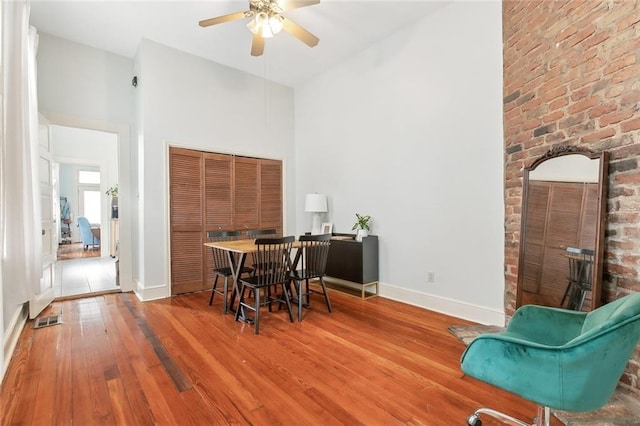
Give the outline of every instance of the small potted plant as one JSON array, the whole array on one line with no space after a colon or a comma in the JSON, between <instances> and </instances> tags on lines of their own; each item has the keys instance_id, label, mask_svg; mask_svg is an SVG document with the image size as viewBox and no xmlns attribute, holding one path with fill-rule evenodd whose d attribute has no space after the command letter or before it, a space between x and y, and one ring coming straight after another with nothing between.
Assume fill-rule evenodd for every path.
<instances>
[{"instance_id":1,"label":"small potted plant","mask_svg":"<svg viewBox=\"0 0 640 426\"><path fill-rule=\"evenodd\" d=\"M105 193L110 196L113 197L117 197L118 195L118 185L117 185L110 187Z\"/></svg>"},{"instance_id":2,"label":"small potted plant","mask_svg":"<svg viewBox=\"0 0 640 426\"><path fill-rule=\"evenodd\" d=\"M111 216L112 219L118 218L118 185L116 184L117 185L111 187L105 192L106 194L107 195L111 197L111 207L112 211Z\"/></svg>"},{"instance_id":3,"label":"small potted plant","mask_svg":"<svg viewBox=\"0 0 640 426\"><path fill-rule=\"evenodd\" d=\"M357 220L353 226L351 230L356 230L356 241L362 241L362 238L367 236L370 229L371 216L367 215L361 215L356 213Z\"/></svg>"}]
</instances>

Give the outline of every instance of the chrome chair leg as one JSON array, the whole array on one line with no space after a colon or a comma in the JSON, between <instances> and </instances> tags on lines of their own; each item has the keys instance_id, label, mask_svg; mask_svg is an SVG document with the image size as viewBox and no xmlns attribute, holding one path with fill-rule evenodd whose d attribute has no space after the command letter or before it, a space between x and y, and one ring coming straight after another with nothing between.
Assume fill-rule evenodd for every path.
<instances>
[{"instance_id":1,"label":"chrome chair leg","mask_svg":"<svg viewBox=\"0 0 640 426\"><path fill-rule=\"evenodd\" d=\"M534 424L526 423L513 417L498 411L487 408L479 408L472 414L467 417L467 424L470 426L481 426L482 422L480 419L480 415L482 414L496 418L506 423L521 426L550 426L550 411L549 407L543 407L539 406L538 409L537 416L534 420Z\"/></svg>"}]
</instances>

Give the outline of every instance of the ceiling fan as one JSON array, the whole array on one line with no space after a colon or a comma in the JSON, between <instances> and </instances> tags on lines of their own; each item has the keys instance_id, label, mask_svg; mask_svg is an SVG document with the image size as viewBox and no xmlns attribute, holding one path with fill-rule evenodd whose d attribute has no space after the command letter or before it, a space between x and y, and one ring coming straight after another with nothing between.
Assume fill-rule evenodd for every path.
<instances>
[{"instance_id":1,"label":"ceiling fan","mask_svg":"<svg viewBox=\"0 0 640 426\"><path fill-rule=\"evenodd\" d=\"M320 3L320 0L288 0L285 7L285 0L249 0L249 10L203 20L198 23L202 27L206 27L245 18L251 18L247 26L253 34L251 53L252 56L259 56L263 54L264 48L265 38L269 38L283 30L289 33L304 43L311 47L317 46L319 38L281 14L287 10L314 5Z\"/></svg>"}]
</instances>

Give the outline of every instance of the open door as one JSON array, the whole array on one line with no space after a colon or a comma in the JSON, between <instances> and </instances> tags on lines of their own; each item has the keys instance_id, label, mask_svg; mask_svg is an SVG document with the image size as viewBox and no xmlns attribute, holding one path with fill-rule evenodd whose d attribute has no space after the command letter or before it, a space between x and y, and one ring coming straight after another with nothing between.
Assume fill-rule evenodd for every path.
<instances>
[{"instance_id":1,"label":"open door","mask_svg":"<svg viewBox=\"0 0 640 426\"><path fill-rule=\"evenodd\" d=\"M42 231L42 272L39 291L29 302L29 315L32 320L47 306L52 302L55 297L54 285L57 237L57 198L55 194L55 181L56 177L49 135L49 128L48 121L40 114L39 133L39 162L38 166L39 174L41 207Z\"/></svg>"}]
</instances>

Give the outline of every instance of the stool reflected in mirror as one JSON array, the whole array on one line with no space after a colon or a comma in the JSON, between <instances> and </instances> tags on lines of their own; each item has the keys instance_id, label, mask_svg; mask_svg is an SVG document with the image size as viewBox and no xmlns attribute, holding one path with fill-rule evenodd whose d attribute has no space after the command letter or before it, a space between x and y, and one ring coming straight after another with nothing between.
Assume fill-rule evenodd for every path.
<instances>
[{"instance_id":1,"label":"stool reflected in mirror","mask_svg":"<svg viewBox=\"0 0 640 426\"><path fill-rule=\"evenodd\" d=\"M560 306L568 309L581 311L586 298L587 292L591 291L593 270L594 250L582 248L567 247L565 256L568 258L569 270L568 283L563 296ZM567 302L565 307L565 301Z\"/></svg>"}]
</instances>

